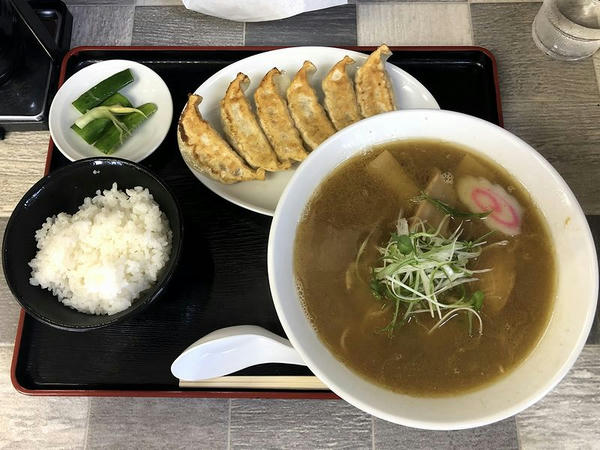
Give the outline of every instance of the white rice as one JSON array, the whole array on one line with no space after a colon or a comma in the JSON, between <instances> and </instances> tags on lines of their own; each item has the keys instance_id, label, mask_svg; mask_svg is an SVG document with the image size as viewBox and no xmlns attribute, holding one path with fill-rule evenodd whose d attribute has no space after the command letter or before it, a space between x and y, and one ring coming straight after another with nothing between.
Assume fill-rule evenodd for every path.
<instances>
[{"instance_id":1,"label":"white rice","mask_svg":"<svg viewBox=\"0 0 600 450\"><path fill-rule=\"evenodd\" d=\"M143 290L147 289L156 281L158 273L169 259L172 235L167 218L146 188L138 186L125 192L118 190L115 182L111 190L97 191L94 198L87 197L74 215L63 213L49 218L35 234L38 251L35 257L29 263L32 269L30 283L51 291L62 303L84 313L99 314L115 314L128 308Z\"/></svg>"}]
</instances>

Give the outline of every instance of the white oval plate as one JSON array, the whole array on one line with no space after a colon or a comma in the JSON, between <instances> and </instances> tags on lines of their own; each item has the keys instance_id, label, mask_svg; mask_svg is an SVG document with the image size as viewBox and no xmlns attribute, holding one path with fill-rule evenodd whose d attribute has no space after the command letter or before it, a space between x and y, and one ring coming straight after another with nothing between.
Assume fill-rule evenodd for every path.
<instances>
[{"instance_id":1,"label":"white oval plate","mask_svg":"<svg viewBox=\"0 0 600 450\"><path fill-rule=\"evenodd\" d=\"M194 93L203 97L199 109L203 117L220 133L222 129L219 114L219 104L231 82L240 71L250 77L251 83L246 94L250 99L263 77L271 68L275 67L284 72L291 79L306 59L312 61L318 69L311 79L313 86L320 86L322 80L333 65L347 54L356 61L355 67L362 65L369 56L355 51L326 47L291 47L261 53L238 61L222 69L199 86ZM188 166L196 177L211 191L237 205L256 212L272 216L282 193L295 171L295 167L286 171L267 173L266 181L250 181L229 185L219 183ZM401 69L387 62L386 68L393 85L398 109L439 109L439 105L427 89L413 77Z\"/></svg>"},{"instance_id":2,"label":"white oval plate","mask_svg":"<svg viewBox=\"0 0 600 450\"><path fill-rule=\"evenodd\" d=\"M90 157L117 157L138 162L150 155L163 141L170 127L173 113L173 105L170 91L160 76L149 68L136 62L124 60L107 60L85 67L66 80L55 96L49 112L49 127L52 138L56 146L66 158L72 161ZM134 78L133 82L119 91L129 99L134 106L150 102L156 103L158 110L146 121L111 155L106 155L87 143L70 128L81 113L74 108L71 103L87 90L108 77L127 68L131 69Z\"/></svg>"}]
</instances>

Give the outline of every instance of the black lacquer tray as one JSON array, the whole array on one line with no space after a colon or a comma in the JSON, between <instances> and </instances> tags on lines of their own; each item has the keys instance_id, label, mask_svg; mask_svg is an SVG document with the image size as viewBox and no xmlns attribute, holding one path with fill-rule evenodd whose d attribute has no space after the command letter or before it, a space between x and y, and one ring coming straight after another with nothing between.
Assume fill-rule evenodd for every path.
<instances>
[{"instance_id":1,"label":"black lacquer tray","mask_svg":"<svg viewBox=\"0 0 600 450\"><path fill-rule=\"evenodd\" d=\"M165 294L148 309L131 319L103 329L76 334L51 328L22 313L16 340L12 371L13 384L21 392L40 395L81 395L207 397L296 397L327 398L336 397L330 392L288 389L273 390L208 388L183 390L170 372L170 364L186 347L205 334L222 327L245 324L258 325L284 336L271 299L268 283L266 261L268 236L271 218L240 208L214 194L202 185L185 166L177 147L176 122L187 97L207 78L230 63L272 48L255 47L81 47L68 52L63 62L60 83L86 65L109 59L129 59L146 65L158 73L170 88L174 103L173 124L163 144L141 164L159 175L173 190L183 210L185 233L184 249L179 266ZM389 61L407 71L428 88L442 108L470 114L500 125L502 121L496 69L493 56L486 49L474 47L395 47ZM306 367L266 364L245 370L235 375L274 376L312 376ZM50 143L46 171L52 171L69 163ZM375 48L352 46L353 50L369 52Z\"/></svg>"}]
</instances>

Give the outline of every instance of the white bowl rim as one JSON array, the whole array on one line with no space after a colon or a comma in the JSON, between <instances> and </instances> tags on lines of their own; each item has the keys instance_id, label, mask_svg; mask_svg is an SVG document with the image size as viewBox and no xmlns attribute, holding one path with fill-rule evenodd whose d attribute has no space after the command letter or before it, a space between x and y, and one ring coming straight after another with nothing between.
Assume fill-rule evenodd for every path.
<instances>
[{"instance_id":1,"label":"white bowl rim","mask_svg":"<svg viewBox=\"0 0 600 450\"><path fill-rule=\"evenodd\" d=\"M598 262L593 237L583 210L570 188L553 166L526 142L503 128L482 119L462 113L445 110L416 110L394 111L367 118L348 127L329 138L310 154L289 182L280 199L272 221L269 237L267 260L270 287L275 308L284 330L293 346L300 354L312 372L337 395L360 409L384 420L411 427L432 430L456 430L484 426L510 417L526 409L541 399L561 381L575 363L585 344L594 320L596 307L596 301L588 303L585 321L577 337L576 343L571 350L568 357L552 377L544 382L543 387L530 394L527 398L501 411L484 415L476 420L464 421L455 421L449 420L444 422L415 420L408 417L390 415L358 399L350 392L339 386L322 368L318 366L299 340L283 311L274 265L275 251L274 242L283 211L296 186L303 177L303 173L311 168L310 161L317 159L323 148L327 148L328 143L339 137L342 133L347 134L363 126L368 122L380 120L386 116L396 115L405 120L423 115L438 116L442 121L444 117L469 121L480 127L486 127L493 132L501 134L532 155L544 169L548 171L560 185L563 192L573 204L572 214L583 220L586 225L581 237L582 245L588 246L594 257L590 260L593 285L589 298L598 299L599 281Z\"/></svg>"}]
</instances>

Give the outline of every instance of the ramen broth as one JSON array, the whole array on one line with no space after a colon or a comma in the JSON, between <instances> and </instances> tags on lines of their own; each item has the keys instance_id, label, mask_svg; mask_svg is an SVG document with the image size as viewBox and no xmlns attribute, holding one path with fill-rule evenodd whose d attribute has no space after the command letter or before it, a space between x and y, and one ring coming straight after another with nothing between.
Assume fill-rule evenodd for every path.
<instances>
[{"instance_id":1,"label":"ramen broth","mask_svg":"<svg viewBox=\"0 0 600 450\"><path fill-rule=\"evenodd\" d=\"M295 240L294 263L299 292L306 311L320 338L337 358L363 377L390 390L418 396L450 395L480 387L507 373L528 355L540 337L549 319L555 288L555 265L553 248L545 222L524 188L502 168L454 144L425 140L412 140L386 144L354 157L337 168L322 182L310 201L298 227ZM417 195L427 186L435 167L449 176L454 185L461 176L484 177L492 183L501 185L522 207L520 234L509 236L497 231L485 237L482 254L468 263L473 267L492 269L476 276L490 285L481 287L481 280L464 284L468 293L480 288L486 295L479 311L482 323L482 334L475 316L467 311L459 311L441 326L430 332L440 317L429 313L417 314L389 330L389 324L394 316L395 302L376 297L370 284L374 268L380 264L381 256L377 248L385 246L396 226L400 210L407 218L414 214L416 206L412 185L418 187ZM460 238L474 240L491 232L484 219L449 217L447 234L461 225L464 229ZM395 174L385 174L387 164L374 164L375 158L385 153L385 157L392 156L410 179L408 185ZM513 286L504 305L495 305L492 296L509 284ZM458 200L454 207L467 212L468 206ZM355 264L361 245L366 242L359 263ZM441 296L446 303L454 300Z\"/></svg>"}]
</instances>

